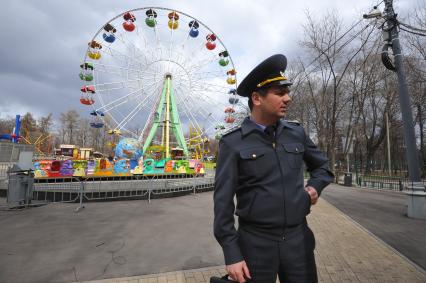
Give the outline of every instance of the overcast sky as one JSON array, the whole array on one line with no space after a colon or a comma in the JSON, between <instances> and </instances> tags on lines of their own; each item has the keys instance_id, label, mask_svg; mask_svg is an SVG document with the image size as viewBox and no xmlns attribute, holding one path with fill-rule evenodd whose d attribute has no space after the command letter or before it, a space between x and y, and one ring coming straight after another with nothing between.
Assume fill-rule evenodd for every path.
<instances>
[{"instance_id":1,"label":"overcast sky","mask_svg":"<svg viewBox=\"0 0 426 283\"><path fill-rule=\"evenodd\" d=\"M303 55L303 51L297 46L302 37L301 26L305 21L304 10L308 9L318 17L332 9L338 11L348 27L369 11L378 0L316 0L282 1L268 0L259 1L247 0L198 0L150 1L100 0L94 1L26 0L3 0L0 12L1 29L0 62L0 117L12 116L30 111L37 117L53 113L56 120L60 113L74 108L84 117L88 110L79 103L81 81L78 77L79 67L84 57L88 42L101 27L113 17L127 10L150 6L171 8L184 12L200 20L216 33L228 48L238 72L238 77L240 81L256 64L274 53L284 53L290 60ZM425 4L426 0L398 0L395 4L396 11L404 18L412 11L417 3Z\"/></svg>"}]
</instances>

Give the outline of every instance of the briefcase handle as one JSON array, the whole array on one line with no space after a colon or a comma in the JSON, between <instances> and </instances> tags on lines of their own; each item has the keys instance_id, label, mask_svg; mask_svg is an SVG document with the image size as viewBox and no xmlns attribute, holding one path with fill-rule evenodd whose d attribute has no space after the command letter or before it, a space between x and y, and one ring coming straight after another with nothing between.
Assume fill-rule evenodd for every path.
<instances>
[{"instance_id":1,"label":"briefcase handle","mask_svg":"<svg viewBox=\"0 0 426 283\"><path fill-rule=\"evenodd\" d=\"M210 283L219 283L232 282L234 282L229 279L228 278L229 275L227 274L221 277L218 277L214 276L210 278Z\"/></svg>"},{"instance_id":2,"label":"briefcase handle","mask_svg":"<svg viewBox=\"0 0 426 283\"><path fill-rule=\"evenodd\" d=\"M237 282L235 281L234 281L229 278L229 274L227 274L223 276L219 278L220 277L211 277L210 279L210 283L222 283L233 282ZM248 280L247 278L246 283L252 283L255 281L253 281L249 279Z\"/></svg>"}]
</instances>

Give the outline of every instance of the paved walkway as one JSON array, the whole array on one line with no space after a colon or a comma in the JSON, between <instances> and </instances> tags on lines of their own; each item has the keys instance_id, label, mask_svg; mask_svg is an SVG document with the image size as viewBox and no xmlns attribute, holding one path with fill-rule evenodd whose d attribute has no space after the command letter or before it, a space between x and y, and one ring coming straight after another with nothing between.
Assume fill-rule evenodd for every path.
<instances>
[{"instance_id":1,"label":"paved walkway","mask_svg":"<svg viewBox=\"0 0 426 283\"><path fill-rule=\"evenodd\" d=\"M360 226L327 202L322 198L314 208L308 219L309 224L316 235L316 251L315 251L320 282L422 282L426 282L426 274L424 270L416 266L403 256ZM206 268L121 278L98 280L89 282L117 282L122 283L126 282L153 283L209 282L210 276L219 276L225 273L224 266L214 266Z\"/></svg>"},{"instance_id":2,"label":"paved walkway","mask_svg":"<svg viewBox=\"0 0 426 283\"><path fill-rule=\"evenodd\" d=\"M407 217L407 195L405 192L360 188L351 188L339 186L331 186L323 192L322 197L337 208L360 224L369 231L426 270L426 220L415 219Z\"/></svg>"}]
</instances>

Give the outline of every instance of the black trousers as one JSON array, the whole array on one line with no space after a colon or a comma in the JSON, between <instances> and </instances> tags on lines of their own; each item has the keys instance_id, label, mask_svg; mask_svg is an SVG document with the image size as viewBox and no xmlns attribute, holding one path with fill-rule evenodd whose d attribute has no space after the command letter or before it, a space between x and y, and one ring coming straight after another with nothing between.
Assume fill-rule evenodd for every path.
<instances>
[{"instance_id":1,"label":"black trousers","mask_svg":"<svg viewBox=\"0 0 426 283\"><path fill-rule=\"evenodd\" d=\"M238 231L239 237L239 244L244 258L247 264L254 283L275 283L278 274L281 283L305 283L318 282L317 273L314 255L315 239L312 231L306 224L302 224L296 227L286 230L285 237L282 241L277 241L266 238L259 234L250 232L241 227Z\"/></svg>"}]
</instances>

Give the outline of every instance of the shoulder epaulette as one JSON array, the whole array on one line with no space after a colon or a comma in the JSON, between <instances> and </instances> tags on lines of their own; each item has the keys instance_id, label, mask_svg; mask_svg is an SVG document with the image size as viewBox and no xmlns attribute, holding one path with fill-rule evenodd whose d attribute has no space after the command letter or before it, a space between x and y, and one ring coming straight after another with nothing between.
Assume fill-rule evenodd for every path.
<instances>
[{"instance_id":1,"label":"shoulder epaulette","mask_svg":"<svg viewBox=\"0 0 426 283\"><path fill-rule=\"evenodd\" d=\"M291 124L300 125L301 123L297 120L284 120L287 122Z\"/></svg>"},{"instance_id":2,"label":"shoulder epaulette","mask_svg":"<svg viewBox=\"0 0 426 283\"><path fill-rule=\"evenodd\" d=\"M240 129L242 127L239 125L226 131L222 136L223 137L228 135Z\"/></svg>"}]
</instances>

